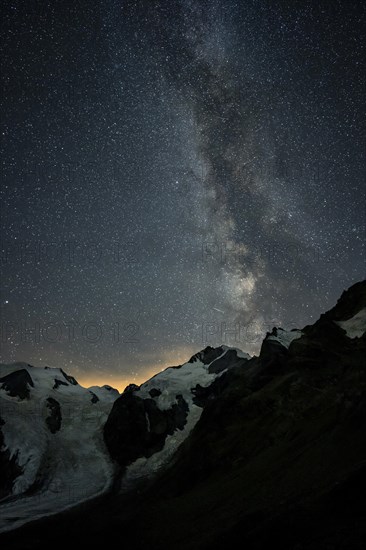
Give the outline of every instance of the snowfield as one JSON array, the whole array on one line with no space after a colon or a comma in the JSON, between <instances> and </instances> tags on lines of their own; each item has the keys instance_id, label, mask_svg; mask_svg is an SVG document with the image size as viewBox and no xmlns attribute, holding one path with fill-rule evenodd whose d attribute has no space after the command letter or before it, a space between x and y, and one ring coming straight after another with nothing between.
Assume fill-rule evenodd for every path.
<instances>
[{"instance_id":1,"label":"snowfield","mask_svg":"<svg viewBox=\"0 0 366 550\"><path fill-rule=\"evenodd\" d=\"M0 364L0 433L3 437L2 453L9 451L10 456L23 471L14 480L11 494L0 500L0 532L16 528L30 521L60 512L102 494L110 489L116 478L116 466L110 457L104 442L103 429L115 400L120 396L119 392L109 386L84 388L60 369L33 367L25 363L15 363L10 365ZM177 402L177 396L182 396L188 408L186 422L183 429L176 429L171 435L167 435L163 449L146 458L139 458L127 467L121 482L121 490L125 491L132 488L136 481L149 478L171 459L178 447L190 433L199 419L203 409L194 403L194 390L196 386L207 387L230 367L236 356L238 361L251 359L249 355L236 348L222 346L214 350L208 347L180 367L170 367L159 373L140 386L132 389L133 394L143 399L154 399L158 408L163 411L169 410ZM217 361L221 361L219 372L209 372L210 366ZM217 351L212 361L208 354ZM231 355L226 361L225 356L229 351ZM147 423L149 431L149 417Z\"/></svg>"},{"instance_id":2,"label":"snowfield","mask_svg":"<svg viewBox=\"0 0 366 550\"><path fill-rule=\"evenodd\" d=\"M12 396L4 388L0 389L0 416L5 423L0 427L4 438L3 451L8 449L12 457L16 456L18 465L23 469L23 473L15 479L13 486L13 495L0 502L0 531L16 528L29 521L59 512L98 495L108 490L115 470L103 441L103 427L114 401L119 395L118 391L102 388L89 390L67 380L60 369L32 367L24 363L8 365L0 365L0 379L14 371L27 370L35 387L29 386L29 399ZM51 414L47 398L52 398L60 404L61 425L59 430L52 434L45 420ZM35 489L32 494L27 494L27 489Z\"/></svg>"}]
</instances>

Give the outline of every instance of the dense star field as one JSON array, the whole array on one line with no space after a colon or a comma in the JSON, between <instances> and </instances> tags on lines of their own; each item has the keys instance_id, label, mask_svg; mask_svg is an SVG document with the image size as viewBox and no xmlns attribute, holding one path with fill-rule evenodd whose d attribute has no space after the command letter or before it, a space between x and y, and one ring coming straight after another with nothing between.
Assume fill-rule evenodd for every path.
<instances>
[{"instance_id":1,"label":"dense star field","mask_svg":"<svg viewBox=\"0 0 366 550\"><path fill-rule=\"evenodd\" d=\"M265 333L274 326L303 327L331 307L344 289L365 276L364 105L364 7L362 1L313 2L206 0L45 2L4 0L2 22L2 80L1 287L1 362L25 361L34 365L64 368L83 384L106 383L122 388L127 382L141 382L170 364L182 363L206 345L228 344L256 354Z\"/></svg>"}]
</instances>

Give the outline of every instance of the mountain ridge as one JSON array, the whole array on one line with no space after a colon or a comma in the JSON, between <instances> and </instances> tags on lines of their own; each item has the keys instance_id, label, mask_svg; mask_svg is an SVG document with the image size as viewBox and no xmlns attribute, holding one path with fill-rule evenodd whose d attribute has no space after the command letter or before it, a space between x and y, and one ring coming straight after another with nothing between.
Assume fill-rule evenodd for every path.
<instances>
[{"instance_id":1,"label":"mountain ridge","mask_svg":"<svg viewBox=\"0 0 366 550\"><path fill-rule=\"evenodd\" d=\"M239 543L245 548L266 548L270 545L281 544L282 548L361 548L366 534L366 511L362 499L362 488L366 488L366 438L364 434L366 419L366 314L366 281L362 281L344 292L334 307L324 314L312 325L291 332L276 328L264 338L259 357L230 357L229 349L203 350L194 355L195 359L151 379L140 386L129 387L114 401L107 420L103 425L104 439L114 438L115 481L113 494L105 494L100 500L57 516L32 523L1 537L12 548L21 548L22 539L27 540L28 547L48 548L51 540L66 538L63 532L67 526L69 536L94 548L112 541L123 532L123 542L135 548L159 549L163 546L172 546L176 549L209 550ZM148 456L142 440L157 436L165 437L162 450L174 436L177 443L167 461L159 462L159 449ZM126 428L133 431L137 425L141 428L127 461L118 459L118 452L126 453L123 443ZM185 437L183 423L196 408L200 409L198 417ZM186 372L189 381L182 391L180 375ZM221 361L217 372L208 372L215 361ZM191 375L193 367L202 378L201 383ZM70 527L70 519L77 519L77 528Z\"/></svg>"}]
</instances>

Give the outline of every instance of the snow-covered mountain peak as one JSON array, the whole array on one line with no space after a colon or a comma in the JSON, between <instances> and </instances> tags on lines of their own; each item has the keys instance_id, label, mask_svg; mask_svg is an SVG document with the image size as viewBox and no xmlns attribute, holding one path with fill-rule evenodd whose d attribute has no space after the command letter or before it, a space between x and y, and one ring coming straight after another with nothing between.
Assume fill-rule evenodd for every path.
<instances>
[{"instance_id":1,"label":"snow-covered mountain peak","mask_svg":"<svg viewBox=\"0 0 366 550\"><path fill-rule=\"evenodd\" d=\"M26 363L0 364L0 462L7 465L7 484L0 483L0 499L23 495L20 505L12 499L2 501L0 530L8 528L7 517L18 517L17 521L12 523L12 528L33 519L59 511L86 500L107 489L113 477L114 467L103 442L103 428L113 403L119 395L118 391L108 387L84 388L72 377L59 368L47 368L34 367Z\"/></svg>"},{"instance_id":2,"label":"snow-covered mountain peak","mask_svg":"<svg viewBox=\"0 0 366 550\"><path fill-rule=\"evenodd\" d=\"M242 362L250 359L250 355L243 352L237 348L233 348L223 345L216 348L209 346L194 355L185 363L179 366L169 367L154 376L139 387L133 388L129 387L135 394L141 398L155 398L160 409L165 410L170 407L176 400L176 395L182 395L187 402L191 403L193 398L193 390L198 385L202 387L207 387L213 382L215 378L229 368L235 365L238 361Z\"/></svg>"},{"instance_id":3,"label":"snow-covered mountain peak","mask_svg":"<svg viewBox=\"0 0 366 550\"><path fill-rule=\"evenodd\" d=\"M170 460L179 446L190 433L200 418L204 406L209 400L214 399L218 387L225 374L229 370L243 365L249 360L250 356L237 349L226 346L215 348L207 346L182 365L167 368L139 386L131 384L114 404L104 431L107 445L112 457L126 470L123 477L122 488L127 490L136 480L151 476Z\"/></svg>"}]
</instances>

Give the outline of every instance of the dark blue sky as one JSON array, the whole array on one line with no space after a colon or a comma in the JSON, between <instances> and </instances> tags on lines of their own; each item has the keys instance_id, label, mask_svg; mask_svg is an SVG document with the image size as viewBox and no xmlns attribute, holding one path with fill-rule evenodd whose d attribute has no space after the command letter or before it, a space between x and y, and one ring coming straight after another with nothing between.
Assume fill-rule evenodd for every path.
<instances>
[{"instance_id":1,"label":"dark blue sky","mask_svg":"<svg viewBox=\"0 0 366 550\"><path fill-rule=\"evenodd\" d=\"M121 387L126 381L141 380L167 365L180 363L205 345L227 343L255 353L266 330L279 324L287 328L306 325L335 303L342 290L365 276L365 239L364 8L361 2L209 1L111 1L67 3L4 1L2 30L3 75L2 98L3 177L1 187L1 316L2 322L1 361L18 360L64 368L82 382L114 383Z\"/></svg>"}]
</instances>

